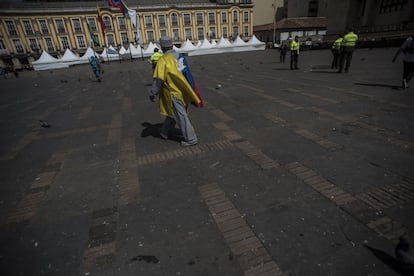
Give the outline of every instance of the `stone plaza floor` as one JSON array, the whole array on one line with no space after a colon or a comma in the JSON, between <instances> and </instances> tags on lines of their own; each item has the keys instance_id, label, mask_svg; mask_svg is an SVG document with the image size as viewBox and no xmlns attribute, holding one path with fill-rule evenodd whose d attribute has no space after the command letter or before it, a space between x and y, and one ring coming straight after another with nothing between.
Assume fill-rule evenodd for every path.
<instances>
[{"instance_id":1,"label":"stone plaza floor","mask_svg":"<svg viewBox=\"0 0 414 276\"><path fill-rule=\"evenodd\" d=\"M289 70L289 56L285 64L279 63L279 51L270 49L262 51L187 57L205 104L204 108L189 107L190 117L199 138L199 145L191 147L180 147L179 134L168 140L161 139L158 132L163 119L159 114L157 103L149 102L148 95L152 80L150 63L140 59L104 64L103 82L97 83L88 64L52 71L24 71L17 77L0 78L1 101L0 186L0 275L7 275L268 275L397 275L403 273L395 264L394 248L401 234L413 235L414 225L414 88L401 89L402 61L391 63L396 48L380 49L359 49L355 52L349 74L339 74L330 68L331 54L329 50L303 51L299 59L299 70ZM39 120L47 122L50 128L42 127Z\"/></svg>"}]
</instances>

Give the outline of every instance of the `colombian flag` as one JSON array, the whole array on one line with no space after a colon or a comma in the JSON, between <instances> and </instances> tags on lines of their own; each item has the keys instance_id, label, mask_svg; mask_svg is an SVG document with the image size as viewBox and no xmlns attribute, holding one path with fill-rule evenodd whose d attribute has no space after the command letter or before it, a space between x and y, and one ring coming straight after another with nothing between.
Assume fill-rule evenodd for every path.
<instances>
[{"instance_id":1,"label":"colombian flag","mask_svg":"<svg viewBox=\"0 0 414 276\"><path fill-rule=\"evenodd\" d=\"M196 106L201 108L203 106L203 102L200 95L198 88L195 82L190 69L186 60L184 54L180 53L179 56L178 60L181 68L179 69L183 69L181 71L192 88L199 99L199 103L194 103Z\"/></svg>"},{"instance_id":2,"label":"colombian flag","mask_svg":"<svg viewBox=\"0 0 414 276\"><path fill-rule=\"evenodd\" d=\"M129 17L128 9L126 5L124 4L122 0L108 0L108 5L114 7L115 7L120 9L124 16Z\"/></svg>"}]
</instances>

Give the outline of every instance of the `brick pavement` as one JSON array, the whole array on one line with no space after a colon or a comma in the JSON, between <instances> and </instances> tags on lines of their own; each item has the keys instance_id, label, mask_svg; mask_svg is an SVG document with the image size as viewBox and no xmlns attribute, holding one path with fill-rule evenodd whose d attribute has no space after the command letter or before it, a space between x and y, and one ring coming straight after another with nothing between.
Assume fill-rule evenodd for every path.
<instances>
[{"instance_id":1,"label":"brick pavement","mask_svg":"<svg viewBox=\"0 0 414 276\"><path fill-rule=\"evenodd\" d=\"M404 232L411 234L414 230L413 217L414 178L413 171L413 90L397 90L403 65L390 62L395 49L362 49L355 52L350 74L337 74L327 68L331 58L330 51L303 52L299 62L300 70L292 71L278 61L278 52L273 50L225 55L189 57L189 62L206 103L203 109L190 108L190 115L200 140L200 145L183 149L176 140L163 141L156 132L162 120L155 104L149 102L147 94L151 82L150 65L141 60L106 63L103 83L95 82L87 65L49 72L23 72L18 79L2 79L0 164L1 173L0 270L6 275L290 275L398 275L386 262L378 258L366 245L392 255L397 237ZM41 128L38 120L47 121L52 127Z\"/></svg>"}]
</instances>

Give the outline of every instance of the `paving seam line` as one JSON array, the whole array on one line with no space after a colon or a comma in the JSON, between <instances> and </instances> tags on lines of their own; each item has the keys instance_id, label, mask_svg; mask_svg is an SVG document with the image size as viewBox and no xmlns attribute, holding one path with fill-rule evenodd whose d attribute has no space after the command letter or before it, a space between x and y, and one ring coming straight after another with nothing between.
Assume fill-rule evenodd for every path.
<instances>
[{"instance_id":1,"label":"paving seam line","mask_svg":"<svg viewBox=\"0 0 414 276\"><path fill-rule=\"evenodd\" d=\"M215 183L203 185L199 187L199 192L218 228L222 234L227 245L237 260L245 276L273 275L278 276L286 275L275 262L265 248L260 240L252 230L244 218L225 194L225 192ZM217 204L216 198L219 199Z\"/></svg>"}]
</instances>

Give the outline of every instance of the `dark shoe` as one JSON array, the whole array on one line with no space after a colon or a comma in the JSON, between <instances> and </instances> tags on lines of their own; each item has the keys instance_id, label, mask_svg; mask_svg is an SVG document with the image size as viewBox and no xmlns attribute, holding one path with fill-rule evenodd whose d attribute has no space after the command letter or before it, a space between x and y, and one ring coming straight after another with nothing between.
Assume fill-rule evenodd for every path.
<instances>
[{"instance_id":1,"label":"dark shoe","mask_svg":"<svg viewBox=\"0 0 414 276\"><path fill-rule=\"evenodd\" d=\"M338 70L340 71L337 71L337 73L342 73L342 70Z\"/></svg>"},{"instance_id":2,"label":"dark shoe","mask_svg":"<svg viewBox=\"0 0 414 276\"><path fill-rule=\"evenodd\" d=\"M193 142L181 141L181 146L192 146L197 145L197 141Z\"/></svg>"}]
</instances>

